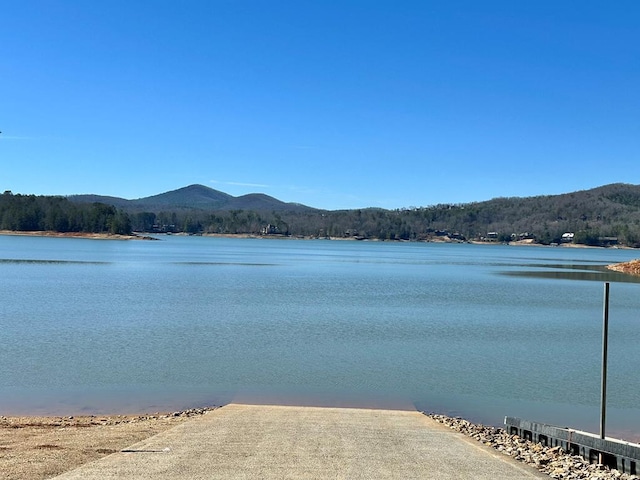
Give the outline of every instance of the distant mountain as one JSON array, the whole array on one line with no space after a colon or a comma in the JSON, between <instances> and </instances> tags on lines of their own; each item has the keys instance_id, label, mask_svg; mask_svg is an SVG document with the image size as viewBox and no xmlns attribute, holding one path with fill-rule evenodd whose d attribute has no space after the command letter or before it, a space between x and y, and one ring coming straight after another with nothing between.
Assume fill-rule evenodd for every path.
<instances>
[{"instance_id":1,"label":"distant mountain","mask_svg":"<svg viewBox=\"0 0 640 480\"><path fill-rule=\"evenodd\" d=\"M75 203L102 203L108 205L112 205L118 208L123 208L127 206L130 201L123 198L93 194L79 194L75 195L71 195L67 196L68 200Z\"/></svg>"},{"instance_id":2,"label":"distant mountain","mask_svg":"<svg viewBox=\"0 0 640 480\"><path fill-rule=\"evenodd\" d=\"M620 245L640 247L640 186L619 183L571 193L530 197L500 197L486 201L461 204L442 204L416 208L388 210L374 208L330 211L317 209L294 203L286 203L264 194L258 193L235 197L202 185L193 185L157 195L133 200L95 195L75 195L67 198L14 195L9 191L0 196L0 229L12 230L100 231L122 227L141 232L238 234L395 240L513 242L552 244L568 243L605 246Z\"/></svg>"},{"instance_id":3,"label":"distant mountain","mask_svg":"<svg viewBox=\"0 0 640 480\"><path fill-rule=\"evenodd\" d=\"M132 200L128 203L131 207L154 210L159 209L178 209L191 208L216 210L221 208L232 201L234 197L223 192L201 185L191 185L179 189L148 197Z\"/></svg>"},{"instance_id":4,"label":"distant mountain","mask_svg":"<svg viewBox=\"0 0 640 480\"><path fill-rule=\"evenodd\" d=\"M236 197L230 202L226 209L229 210L233 209L250 210L254 210L258 211L262 210L289 211L311 211L318 210L296 203L286 203L265 194L255 193Z\"/></svg>"},{"instance_id":5,"label":"distant mountain","mask_svg":"<svg viewBox=\"0 0 640 480\"><path fill-rule=\"evenodd\" d=\"M148 211L156 212L164 210L187 210L191 209L206 210L218 210L222 211L237 210L271 211L294 212L315 211L316 209L295 203L286 203L265 194L257 193L235 197L220 191L201 185L196 184L156 195L132 200L115 197L103 196L91 194L79 195L72 195L67 198L71 201L78 203L89 203L98 202L108 204L131 212Z\"/></svg>"}]
</instances>

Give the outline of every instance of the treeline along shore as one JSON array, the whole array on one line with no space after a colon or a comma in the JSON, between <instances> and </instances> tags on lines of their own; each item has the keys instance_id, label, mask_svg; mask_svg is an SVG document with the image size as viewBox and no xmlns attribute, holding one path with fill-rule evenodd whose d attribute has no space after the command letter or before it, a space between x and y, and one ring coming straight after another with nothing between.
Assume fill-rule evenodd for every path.
<instances>
[{"instance_id":1,"label":"treeline along shore","mask_svg":"<svg viewBox=\"0 0 640 480\"><path fill-rule=\"evenodd\" d=\"M43 232L107 234L132 235L132 225L128 214L112 206L101 203L73 203L64 197L54 196L14 195L10 192L5 192L0 198L0 230L21 232Z\"/></svg>"},{"instance_id":2,"label":"treeline along shore","mask_svg":"<svg viewBox=\"0 0 640 480\"><path fill-rule=\"evenodd\" d=\"M614 184L590 190L558 195L518 198L497 198L487 201L462 204L446 204L390 210L375 208L327 211L298 204L285 203L260 193L234 197L201 185L193 185L155 196L132 200L94 195L58 196L41 196L17 194L7 191L0 195L0 230L130 235L134 232L235 235L305 238L330 238L366 240L425 241L507 243L514 242L547 245L571 245L640 247L640 185Z\"/></svg>"}]
</instances>

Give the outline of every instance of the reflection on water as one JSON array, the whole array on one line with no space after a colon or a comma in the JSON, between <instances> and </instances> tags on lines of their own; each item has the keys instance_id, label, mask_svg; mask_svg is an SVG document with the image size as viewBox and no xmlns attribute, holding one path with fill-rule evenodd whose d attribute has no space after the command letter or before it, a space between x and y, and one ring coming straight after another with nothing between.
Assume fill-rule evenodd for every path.
<instances>
[{"instance_id":1,"label":"reflection on water","mask_svg":"<svg viewBox=\"0 0 640 480\"><path fill-rule=\"evenodd\" d=\"M106 264L109 262L84 261L62 260L48 260L26 259L6 259L0 258L0 264L36 264L45 265L49 264L53 265L60 264L84 264L89 265L93 264L95 265Z\"/></svg>"},{"instance_id":2,"label":"reflection on water","mask_svg":"<svg viewBox=\"0 0 640 480\"><path fill-rule=\"evenodd\" d=\"M264 267L277 266L277 264L267 263L253 263L231 262L186 262L172 262L176 265L195 266L236 266L259 267Z\"/></svg>"},{"instance_id":3,"label":"reflection on water","mask_svg":"<svg viewBox=\"0 0 640 480\"><path fill-rule=\"evenodd\" d=\"M573 280L582 280L604 282L640 283L640 276L635 276L610 270L600 265L576 264L542 264L535 267L546 270L512 270L499 272L504 275L522 277ZM518 265L521 267L526 265Z\"/></svg>"},{"instance_id":4,"label":"reflection on water","mask_svg":"<svg viewBox=\"0 0 640 480\"><path fill-rule=\"evenodd\" d=\"M505 414L590 430L599 411L602 282L611 281L609 431L640 431L640 351L640 299L636 278L604 269L605 265L635 258L633 251L404 243L303 241L168 237L158 242L99 242L75 239L0 237L0 400L3 413L64 413L157 411L233 401L408 408L457 414L486 423L500 424Z\"/></svg>"}]
</instances>

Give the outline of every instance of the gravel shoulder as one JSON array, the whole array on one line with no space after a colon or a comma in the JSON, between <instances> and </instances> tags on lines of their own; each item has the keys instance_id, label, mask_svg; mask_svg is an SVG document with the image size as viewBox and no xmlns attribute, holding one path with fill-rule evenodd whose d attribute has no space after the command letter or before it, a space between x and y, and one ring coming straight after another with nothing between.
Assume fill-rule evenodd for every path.
<instances>
[{"instance_id":1,"label":"gravel shoulder","mask_svg":"<svg viewBox=\"0 0 640 480\"><path fill-rule=\"evenodd\" d=\"M532 466L551 478L567 480L585 479L590 480L639 480L638 476L620 472L598 464L591 464L582 457L566 453L559 447L546 447L507 433L505 429L475 424L458 417L454 418L437 414L426 414L430 418L472 438L486 446L491 448L518 461Z\"/></svg>"}]
</instances>

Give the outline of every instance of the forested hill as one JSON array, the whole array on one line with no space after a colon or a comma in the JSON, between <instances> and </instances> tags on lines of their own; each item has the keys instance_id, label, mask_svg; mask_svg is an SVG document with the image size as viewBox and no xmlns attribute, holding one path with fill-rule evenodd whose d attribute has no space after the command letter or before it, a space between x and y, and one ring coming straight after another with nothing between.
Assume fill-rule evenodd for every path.
<instances>
[{"instance_id":1,"label":"forested hill","mask_svg":"<svg viewBox=\"0 0 640 480\"><path fill-rule=\"evenodd\" d=\"M575 243L595 244L612 242L605 237L617 237L621 244L640 246L640 185L623 184L619 183L604 186L588 190L556 195L529 197L496 198L488 201L457 205L441 205L418 210L421 212L431 212L439 227L446 223L450 229L461 231L471 237L481 236L485 232L494 232L498 234L498 239L506 241L512 234L521 235L527 233L541 243L561 242L563 233L573 232Z\"/></svg>"},{"instance_id":2,"label":"forested hill","mask_svg":"<svg viewBox=\"0 0 640 480\"><path fill-rule=\"evenodd\" d=\"M545 244L569 242L592 245L612 245L617 244L640 247L640 185L614 184L589 190L557 195L529 197L497 198L487 201L462 204L447 204L395 210L369 209L325 211L297 204L285 203L263 194L254 194L236 197L199 185L195 185L134 201L102 196L42 197L16 195L6 192L0 198L0 229L25 230L50 229L120 229L129 225L136 231L273 235L285 235L311 237L351 237L359 239L463 241L480 240L500 242L524 240Z\"/></svg>"},{"instance_id":3,"label":"forested hill","mask_svg":"<svg viewBox=\"0 0 640 480\"><path fill-rule=\"evenodd\" d=\"M496 198L488 201L463 204L443 204L426 207L389 211L372 209L337 212L330 212L327 223L336 233L344 230L349 234L367 238L372 237L402 239L440 239L456 241L477 240L504 242L523 240L544 244L570 242L582 244L607 246L617 244L640 247L640 185L612 184L593 189L558 195L528 197Z\"/></svg>"},{"instance_id":4,"label":"forested hill","mask_svg":"<svg viewBox=\"0 0 640 480\"><path fill-rule=\"evenodd\" d=\"M130 212L137 211L149 211L156 212L164 209L177 210L189 210L193 209L210 210L222 210L289 211L299 212L304 211L312 211L316 209L295 203L286 203L264 194L256 193L235 197L223 192L201 185L191 185L183 188L152 196L131 200L121 198L96 195L74 195L67 197L75 203L83 203L98 202L113 205L119 208L123 208Z\"/></svg>"},{"instance_id":5,"label":"forested hill","mask_svg":"<svg viewBox=\"0 0 640 480\"><path fill-rule=\"evenodd\" d=\"M66 233L72 232L105 233L127 235L132 232L129 216L111 205L98 203L74 204L63 197L55 196L15 195L6 190L0 197L0 230L23 231L52 231Z\"/></svg>"}]
</instances>

